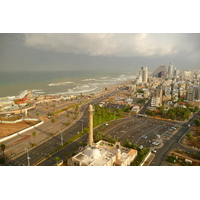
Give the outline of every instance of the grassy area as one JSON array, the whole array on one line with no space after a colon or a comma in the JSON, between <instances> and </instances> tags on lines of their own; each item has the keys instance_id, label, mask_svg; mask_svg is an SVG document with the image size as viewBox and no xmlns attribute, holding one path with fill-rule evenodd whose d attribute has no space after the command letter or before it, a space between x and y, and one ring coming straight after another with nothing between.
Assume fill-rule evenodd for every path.
<instances>
[{"instance_id":1,"label":"grassy area","mask_svg":"<svg viewBox=\"0 0 200 200\"><path fill-rule=\"evenodd\" d=\"M176 149L172 151L168 156L166 160L166 162L172 163L173 165L180 166L198 166L200 165L200 161L197 160L200 160L200 154L198 153L190 153L180 150ZM188 159L192 161L192 163L189 163L184 160L187 159Z\"/></svg>"}]
</instances>

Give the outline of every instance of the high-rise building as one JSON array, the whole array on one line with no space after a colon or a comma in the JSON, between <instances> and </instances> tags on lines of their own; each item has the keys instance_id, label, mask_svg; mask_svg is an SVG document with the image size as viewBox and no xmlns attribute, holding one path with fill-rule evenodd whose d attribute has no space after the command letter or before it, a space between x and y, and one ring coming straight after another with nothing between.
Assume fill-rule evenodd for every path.
<instances>
[{"instance_id":1,"label":"high-rise building","mask_svg":"<svg viewBox=\"0 0 200 200\"><path fill-rule=\"evenodd\" d=\"M148 68L146 67L141 67L141 69L139 73L141 75L142 79L142 83L147 83L148 81Z\"/></svg>"},{"instance_id":2,"label":"high-rise building","mask_svg":"<svg viewBox=\"0 0 200 200\"><path fill-rule=\"evenodd\" d=\"M137 87L139 84L140 86L142 82L142 78L140 74L139 77L136 78L136 83Z\"/></svg>"},{"instance_id":3,"label":"high-rise building","mask_svg":"<svg viewBox=\"0 0 200 200\"><path fill-rule=\"evenodd\" d=\"M155 89L152 94L151 105L153 107L158 107L162 106L163 100L163 90L159 87Z\"/></svg>"},{"instance_id":4,"label":"high-rise building","mask_svg":"<svg viewBox=\"0 0 200 200\"><path fill-rule=\"evenodd\" d=\"M168 77L172 77L174 73L174 68L172 64L170 63L168 67Z\"/></svg>"},{"instance_id":5,"label":"high-rise building","mask_svg":"<svg viewBox=\"0 0 200 200\"><path fill-rule=\"evenodd\" d=\"M200 100L200 86L190 86L188 92L188 96L187 97L189 101L198 100Z\"/></svg>"},{"instance_id":6,"label":"high-rise building","mask_svg":"<svg viewBox=\"0 0 200 200\"><path fill-rule=\"evenodd\" d=\"M157 77L161 78L164 77L167 70L165 65L160 65L153 73L153 77Z\"/></svg>"}]
</instances>

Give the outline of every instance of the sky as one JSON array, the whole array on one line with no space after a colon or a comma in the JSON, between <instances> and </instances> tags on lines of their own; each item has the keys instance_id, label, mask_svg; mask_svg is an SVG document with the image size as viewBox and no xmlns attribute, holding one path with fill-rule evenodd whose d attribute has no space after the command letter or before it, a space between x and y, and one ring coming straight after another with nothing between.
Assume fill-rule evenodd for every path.
<instances>
[{"instance_id":1,"label":"sky","mask_svg":"<svg viewBox=\"0 0 200 200\"><path fill-rule=\"evenodd\" d=\"M22 34L10 33L0 33L0 70L11 71L16 71L61 70L75 70L110 71L114 70L123 71L138 71L140 67L147 66L151 72L160 65L169 65L169 63L173 63L179 69L200 69L200 34L198 33L149 33L51 33L31 33Z\"/></svg>"}]
</instances>

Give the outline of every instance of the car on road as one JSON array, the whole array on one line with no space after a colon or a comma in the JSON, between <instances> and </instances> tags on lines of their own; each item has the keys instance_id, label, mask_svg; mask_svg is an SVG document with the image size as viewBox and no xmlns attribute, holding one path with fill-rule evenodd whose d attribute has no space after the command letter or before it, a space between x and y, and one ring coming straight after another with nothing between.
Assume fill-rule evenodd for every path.
<instances>
[{"instance_id":1,"label":"car on road","mask_svg":"<svg viewBox=\"0 0 200 200\"><path fill-rule=\"evenodd\" d=\"M151 150L152 153L156 153L157 151L154 149Z\"/></svg>"}]
</instances>

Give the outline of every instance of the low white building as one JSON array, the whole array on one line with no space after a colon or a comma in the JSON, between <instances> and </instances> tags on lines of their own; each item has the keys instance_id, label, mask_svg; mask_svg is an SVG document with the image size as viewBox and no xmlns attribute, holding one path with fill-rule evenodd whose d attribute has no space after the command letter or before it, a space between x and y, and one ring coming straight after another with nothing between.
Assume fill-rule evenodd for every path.
<instances>
[{"instance_id":1,"label":"low white building","mask_svg":"<svg viewBox=\"0 0 200 200\"><path fill-rule=\"evenodd\" d=\"M131 104L133 103L133 99L129 98L127 98L127 100L126 98L124 102L130 104Z\"/></svg>"},{"instance_id":2,"label":"low white building","mask_svg":"<svg viewBox=\"0 0 200 200\"><path fill-rule=\"evenodd\" d=\"M71 166L128 166L134 160L137 155L137 150L131 149L121 146L119 142L116 142L115 145L112 144L102 140L100 140L100 141L96 143L96 145L91 147L87 147L86 149L79 153L69 159L68 160L68 165Z\"/></svg>"},{"instance_id":3,"label":"low white building","mask_svg":"<svg viewBox=\"0 0 200 200\"><path fill-rule=\"evenodd\" d=\"M136 105L137 106L133 106L131 110L131 112L136 113L134 114L138 114L138 113L140 109L140 107Z\"/></svg>"}]
</instances>

